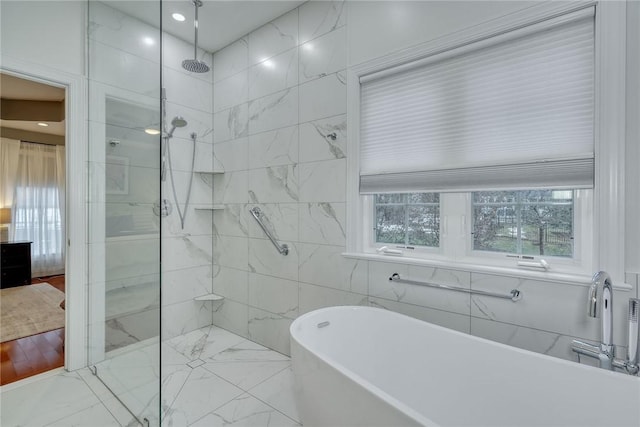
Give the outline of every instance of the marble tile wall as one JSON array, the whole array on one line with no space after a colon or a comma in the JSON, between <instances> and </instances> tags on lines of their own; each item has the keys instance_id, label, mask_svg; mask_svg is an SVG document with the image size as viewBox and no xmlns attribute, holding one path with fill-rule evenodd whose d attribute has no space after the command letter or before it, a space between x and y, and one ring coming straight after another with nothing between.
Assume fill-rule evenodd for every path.
<instances>
[{"instance_id":1,"label":"marble tile wall","mask_svg":"<svg viewBox=\"0 0 640 427\"><path fill-rule=\"evenodd\" d=\"M214 292L225 296L225 301L214 306L214 324L284 353L289 353L289 324L300 314L329 303L366 303L366 265L341 257L345 245L346 186L346 39L344 4L339 2L308 2L267 24L214 54L214 156L226 173L214 178L214 202L224 204L226 210L214 212ZM257 205L264 213L268 227L278 240L289 245L289 256L280 256L248 211Z\"/></svg>"},{"instance_id":2,"label":"marble tile wall","mask_svg":"<svg viewBox=\"0 0 640 427\"><path fill-rule=\"evenodd\" d=\"M215 240L214 245L214 291L227 298L214 307L214 323L279 351L289 353L287 328L295 317L322 306L363 304L389 309L450 328L541 353L574 360L568 345L573 338L597 340L600 322L585 315L586 286L481 274L468 271L409 266L396 263L348 259L341 255L345 251L346 175L346 59L351 47L346 35L346 8L344 2L308 2L214 54L214 155L228 173L214 179L214 200L225 205L225 210L214 213ZM389 282L388 277L396 271L404 277L483 290L506 291L516 287L526 296L519 303ZM628 297L637 296L637 275L627 275L632 291L616 291L615 343L624 347L626 328L625 316ZM284 258L276 252L247 210L258 205L268 218L268 226L280 241L290 245L290 254Z\"/></svg>"}]
</instances>

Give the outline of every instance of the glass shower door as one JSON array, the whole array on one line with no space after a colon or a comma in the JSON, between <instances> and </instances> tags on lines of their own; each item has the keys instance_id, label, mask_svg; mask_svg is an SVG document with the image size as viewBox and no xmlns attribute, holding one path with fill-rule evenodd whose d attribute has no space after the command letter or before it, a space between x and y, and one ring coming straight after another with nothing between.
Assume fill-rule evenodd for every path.
<instances>
[{"instance_id":1,"label":"glass shower door","mask_svg":"<svg viewBox=\"0 0 640 427\"><path fill-rule=\"evenodd\" d=\"M89 182L90 271L89 276L89 364L96 375L128 409L132 417L144 425L159 426L160 354L160 220L157 207L160 196L160 165L161 127L160 123L161 61L160 1L133 2L136 8L143 8L148 22L143 22L122 11L123 2L105 2L89 1L89 24L88 28L90 129L89 140L90 175Z\"/></svg>"}]
</instances>

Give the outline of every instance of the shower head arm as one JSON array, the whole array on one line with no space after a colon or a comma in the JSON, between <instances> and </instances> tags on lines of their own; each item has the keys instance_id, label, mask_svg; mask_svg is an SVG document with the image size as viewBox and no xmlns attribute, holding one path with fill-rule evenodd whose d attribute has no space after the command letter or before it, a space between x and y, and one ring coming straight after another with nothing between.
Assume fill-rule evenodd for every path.
<instances>
[{"instance_id":1,"label":"shower head arm","mask_svg":"<svg viewBox=\"0 0 640 427\"><path fill-rule=\"evenodd\" d=\"M198 26L199 28L198 19L198 13L199 7L203 6L202 5L202 1L200 0L193 0L193 3L195 7L195 12L194 29L195 33L194 42L194 60L198 58L197 54L198 40Z\"/></svg>"}]
</instances>

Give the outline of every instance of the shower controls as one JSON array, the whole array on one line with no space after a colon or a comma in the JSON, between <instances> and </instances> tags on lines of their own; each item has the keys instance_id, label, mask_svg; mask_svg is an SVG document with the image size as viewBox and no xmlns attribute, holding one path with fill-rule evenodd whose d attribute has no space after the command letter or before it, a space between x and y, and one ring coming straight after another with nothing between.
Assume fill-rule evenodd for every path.
<instances>
[{"instance_id":1,"label":"shower controls","mask_svg":"<svg viewBox=\"0 0 640 427\"><path fill-rule=\"evenodd\" d=\"M153 210L154 215L161 217L165 217L169 216L172 212L173 208L171 202L167 199L160 200L154 201Z\"/></svg>"}]
</instances>

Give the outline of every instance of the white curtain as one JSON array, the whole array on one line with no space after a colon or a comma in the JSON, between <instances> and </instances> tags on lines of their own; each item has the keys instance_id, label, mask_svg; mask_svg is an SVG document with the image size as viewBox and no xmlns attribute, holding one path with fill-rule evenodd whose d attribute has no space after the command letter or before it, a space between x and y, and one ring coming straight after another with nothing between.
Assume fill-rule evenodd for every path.
<instances>
[{"instance_id":1,"label":"white curtain","mask_svg":"<svg viewBox=\"0 0 640 427\"><path fill-rule=\"evenodd\" d=\"M0 208L11 208L13 204L13 199L15 187L15 181L17 173L20 145L20 141L4 138L0 138Z\"/></svg>"},{"instance_id":2,"label":"white curtain","mask_svg":"<svg viewBox=\"0 0 640 427\"><path fill-rule=\"evenodd\" d=\"M12 225L10 235L11 240L32 241L32 276L37 277L64 273L65 261L65 222L64 218L65 194L65 147L21 142L14 189Z\"/></svg>"}]
</instances>

